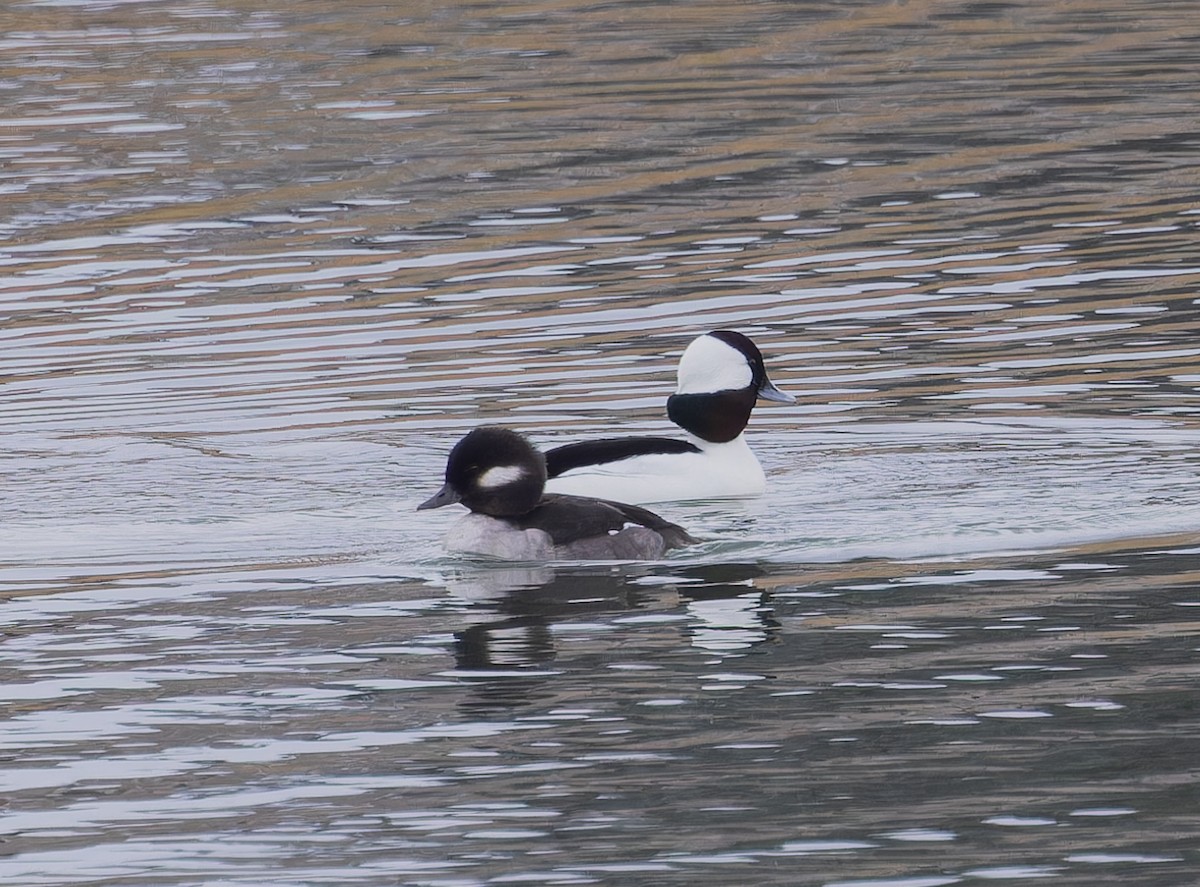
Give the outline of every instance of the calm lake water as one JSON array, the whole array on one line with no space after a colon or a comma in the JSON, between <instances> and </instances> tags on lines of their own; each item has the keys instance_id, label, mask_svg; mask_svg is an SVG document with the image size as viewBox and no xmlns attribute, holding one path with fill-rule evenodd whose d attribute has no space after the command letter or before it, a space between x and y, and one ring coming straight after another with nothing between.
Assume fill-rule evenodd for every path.
<instances>
[{"instance_id":1,"label":"calm lake water","mask_svg":"<svg viewBox=\"0 0 1200 887\"><path fill-rule=\"evenodd\" d=\"M1189 885L1200 883L1200 250L1200 23L1193 0L670 2L251 3L245 0L20 0L8 5L0 38L0 700L0 884L117 887L600 885L935 887L954 884ZM413 511L439 484L446 451L469 426L503 422L548 445L609 433L664 433L676 358L694 335L723 326L751 334L795 406L761 405L749 432L770 478L757 502L667 504L658 509L707 541L660 563L502 566L453 560L439 550L451 513Z\"/></svg>"}]
</instances>

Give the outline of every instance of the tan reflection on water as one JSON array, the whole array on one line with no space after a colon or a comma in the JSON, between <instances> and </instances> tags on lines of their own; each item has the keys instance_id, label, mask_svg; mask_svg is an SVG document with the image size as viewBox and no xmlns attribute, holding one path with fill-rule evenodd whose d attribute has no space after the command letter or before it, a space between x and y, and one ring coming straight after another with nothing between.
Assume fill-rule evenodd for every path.
<instances>
[{"instance_id":1,"label":"tan reflection on water","mask_svg":"<svg viewBox=\"0 0 1200 887\"><path fill-rule=\"evenodd\" d=\"M956 2L825 6L689 4L405 4L402 8L314 3L276 12L241 3L26 8L27 21L4 42L12 101L0 128L0 149L10 160L4 207L12 304L6 378L50 421L77 408L63 379L122 391L110 429L162 425L146 399L180 405L169 421L202 426L214 410L250 412L252 425L280 427L314 408L340 424L376 424L379 407L405 402L392 427L453 411L492 419L554 402L540 424L586 420L598 410L643 419L659 417L674 355L693 332L716 325L762 327L780 377L816 409L832 401L869 416L959 414L977 407L1169 414L1191 422L1194 343L1195 138L1184 111L1197 103L1177 4L1056 3L966 11Z\"/></svg>"}]
</instances>

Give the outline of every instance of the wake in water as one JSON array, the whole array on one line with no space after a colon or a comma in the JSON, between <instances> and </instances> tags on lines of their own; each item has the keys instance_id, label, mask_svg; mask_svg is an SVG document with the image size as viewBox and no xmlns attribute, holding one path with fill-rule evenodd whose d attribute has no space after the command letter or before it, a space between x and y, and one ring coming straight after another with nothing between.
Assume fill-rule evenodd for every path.
<instances>
[{"instance_id":1,"label":"wake in water","mask_svg":"<svg viewBox=\"0 0 1200 887\"><path fill-rule=\"evenodd\" d=\"M732 506L709 503L684 504L672 513L711 541L702 558L749 557L774 562L840 562L863 558L913 559L1063 548L1110 540L1135 539L1200 530L1200 476L1195 470L1196 434L1155 423L1096 423L1032 427L1009 424L935 423L906 426L862 426L804 434L777 432L756 439L769 475L767 495Z\"/></svg>"}]
</instances>

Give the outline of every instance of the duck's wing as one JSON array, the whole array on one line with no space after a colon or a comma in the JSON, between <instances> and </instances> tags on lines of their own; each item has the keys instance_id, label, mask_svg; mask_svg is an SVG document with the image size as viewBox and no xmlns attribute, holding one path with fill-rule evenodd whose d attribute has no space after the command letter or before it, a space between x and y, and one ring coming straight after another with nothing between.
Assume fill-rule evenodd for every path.
<instances>
[{"instance_id":1,"label":"duck's wing","mask_svg":"<svg viewBox=\"0 0 1200 887\"><path fill-rule=\"evenodd\" d=\"M569 544L578 540L618 532L630 524L643 526L660 533L667 548L683 547L697 541L681 527L646 509L637 506L597 499L556 494L549 494L543 497L539 505L529 513L512 521L522 529L539 529L549 534L555 545Z\"/></svg>"},{"instance_id":2,"label":"duck's wing","mask_svg":"<svg viewBox=\"0 0 1200 887\"><path fill-rule=\"evenodd\" d=\"M512 523L522 529L538 529L548 533L555 545L566 544L584 538L606 535L611 532L620 530L627 522L622 512L603 500L564 495L550 494L544 496L536 508L524 515L510 519Z\"/></svg>"},{"instance_id":3,"label":"duck's wing","mask_svg":"<svg viewBox=\"0 0 1200 887\"><path fill-rule=\"evenodd\" d=\"M627 523L634 523L656 531L662 536L667 549L683 547L699 542L682 527L661 517L656 513L642 507L623 503L610 502L603 500L598 500L611 507L618 510L624 517Z\"/></svg>"},{"instance_id":4,"label":"duck's wing","mask_svg":"<svg viewBox=\"0 0 1200 887\"><path fill-rule=\"evenodd\" d=\"M639 456L660 454L699 453L700 449L688 441L663 437L629 437L625 438L611 438L572 443L553 448L545 452L546 464L548 477L553 478L575 469L614 462Z\"/></svg>"}]
</instances>

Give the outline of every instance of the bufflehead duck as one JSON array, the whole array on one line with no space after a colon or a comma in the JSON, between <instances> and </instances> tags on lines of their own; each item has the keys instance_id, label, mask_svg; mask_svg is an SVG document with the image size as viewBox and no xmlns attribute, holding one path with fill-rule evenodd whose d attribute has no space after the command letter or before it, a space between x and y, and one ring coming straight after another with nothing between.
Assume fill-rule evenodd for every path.
<instances>
[{"instance_id":1,"label":"bufflehead duck","mask_svg":"<svg viewBox=\"0 0 1200 887\"><path fill-rule=\"evenodd\" d=\"M747 336L728 330L716 330L693 339L679 360L677 390L667 401L668 417L688 434L686 439L655 437L621 437L569 444L546 451L549 492L605 496L638 503L678 500L759 496L765 489L765 473L742 435L757 398L791 404L795 398L779 389L768 379L761 352Z\"/></svg>"},{"instance_id":2,"label":"bufflehead duck","mask_svg":"<svg viewBox=\"0 0 1200 887\"><path fill-rule=\"evenodd\" d=\"M545 458L521 435L504 427L484 426L472 430L454 446L448 458L443 488L417 508L423 510L460 502L472 512L451 527L445 543L448 550L514 560L589 559L620 560L660 558L669 549L692 544L696 541L682 528L645 509L607 500L543 493L546 476Z\"/></svg>"}]
</instances>

